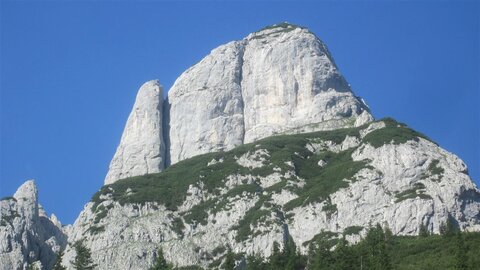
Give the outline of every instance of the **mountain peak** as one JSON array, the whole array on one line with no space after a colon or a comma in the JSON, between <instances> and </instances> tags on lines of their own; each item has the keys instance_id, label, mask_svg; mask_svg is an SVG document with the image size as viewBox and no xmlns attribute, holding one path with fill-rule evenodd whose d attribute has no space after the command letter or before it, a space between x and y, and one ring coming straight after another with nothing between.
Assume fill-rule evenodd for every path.
<instances>
[{"instance_id":1,"label":"mountain peak","mask_svg":"<svg viewBox=\"0 0 480 270\"><path fill-rule=\"evenodd\" d=\"M18 188L13 197L17 200L22 200L37 201L38 191L37 187L34 181L35 180L28 180Z\"/></svg>"}]
</instances>

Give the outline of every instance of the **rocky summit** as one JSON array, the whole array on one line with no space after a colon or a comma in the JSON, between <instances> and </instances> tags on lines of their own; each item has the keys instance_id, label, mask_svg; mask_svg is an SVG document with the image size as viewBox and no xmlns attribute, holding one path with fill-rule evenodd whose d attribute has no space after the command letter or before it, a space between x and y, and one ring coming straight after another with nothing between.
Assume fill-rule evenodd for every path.
<instances>
[{"instance_id":1,"label":"rocky summit","mask_svg":"<svg viewBox=\"0 0 480 270\"><path fill-rule=\"evenodd\" d=\"M140 89L103 186L86 205L73 225L62 227L55 217L48 218L38 205L36 189L32 181L24 184L14 197L1 200L0 251L0 269L22 269L33 263L49 270L58 252L64 249L63 264L69 269L73 268L71 262L76 255L74 243L81 241L92 253L92 258L98 269L147 269L152 266L161 248L167 261L178 267L194 266L209 269L221 269L229 249L238 256L235 260L239 269L243 269L247 255L270 256L275 242L283 246L286 238L293 240L304 255L311 242L326 235L355 243L364 237L371 226L378 223L396 235L418 235L422 229L435 234L440 233L444 224L451 222L462 231L480 231L480 192L468 175L467 166L455 155L446 151L426 136L391 118L374 120L365 102L354 94L338 69L325 44L307 29L283 23L267 27L240 40L220 46L178 78L164 99L159 81L146 82Z\"/></svg>"}]
</instances>

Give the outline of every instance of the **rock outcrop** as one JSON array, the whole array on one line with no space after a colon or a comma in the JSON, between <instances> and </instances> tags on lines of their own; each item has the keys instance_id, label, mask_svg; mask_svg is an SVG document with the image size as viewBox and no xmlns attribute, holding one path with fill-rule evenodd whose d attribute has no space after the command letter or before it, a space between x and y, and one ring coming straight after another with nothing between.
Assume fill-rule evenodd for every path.
<instances>
[{"instance_id":1,"label":"rock outcrop","mask_svg":"<svg viewBox=\"0 0 480 270\"><path fill-rule=\"evenodd\" d=\"M345 127L344 119L353 119L352 126L357 118L364 112L368 114L368 110L365 104L353 94L348 84L338 70L325 44L307 29L302 28L287 24L280 24L251 34L245 39L246 45L243 57L242 76L242 93L244 104L244 110L245 128L244 143L248 143L274 134L300 131L312 131ZM324 126L329 122L337 124L329 127ZM371 117L366 121L372 121ZM357 125L366 123L362 122Z\"/></svg>"},{"instance_id":2,"label":"rock outcrop","mask_svg":"<svg viewBox=\"0 0 480 270\"><path fill-rule=\"evenodd\" d=\"M263 29L248 36L242 40L228 43L215 49L207 56L180 76L168 93L170 120L169 138L170 142L170 163L175 163L186 158L209 152L229 150L236 146L280 133L292 133L332 129L349 126L357 126L373 120L364 102L354 95L346 81L338 70L325 44L307 29L285 23Z\"/></svg>"},{"instance_id":3,"label":"rock outcrop","mask_svg":"<svg viewBox=\"0 0 480 270\"><path fill-rule=\"evenodd\" d=\"M188 157L210 152L228 150L243 143L244 129L243 103L241 86L242 76L241 71L243 62L242 58L244 46L242 42L231 42L215 49L197 64L187 70L178 78L168 94L169 114L169 149L170 163L175 163Z\"/></svg>"},{"instance_id":4,"label":"rock outcrop","mask_svg":"<svg viewBox=\"0 0 480 270\"><path fill-rule=\"evenodd\" d=\"M26 269L28 265L35 265L41 269L51 269L56 258L56 254L62 249L64 249L67 243L67 238L58 219L53 215L49 218L38 202L38 193L37 188L34 182L31 180L24 183L16 192L13 197L8 197L0 200L0 269L4 270L11 269Z\"/></svg>"},{"instance_id":5,"label":"rock outcrop","mask_svg":"<svg viewBox=\"0 0 480 270\"><path fill-rule=\"evenodd\" d=\"M370 226L378 223L390 228L395 235L417 235L422 224L432 233L439 233L441 224L452 218L462 231L480 231L480 192L468 176L466 165L456 156L442 149L426 137L391 119L386 119L356 128L266 138L228 151L198 156L178 163L161 173L103 187L86 206L75 223L70 242L85 238L84 242L91 250L99 269L147 269L154 261L158 248L162 248L168 261L178 266L199 265L207 269L216 269L225 257L226 247L230 246L235 253L270 255L274 241L281 243L289 234L302 252L306 253L310 241L324 232L341 237L345 232L347 240L354 242L364 235ZM72 249L68 246L65 258L72 257Z\"/></svg>"},{"instance_id":6,"label":"rock outcrop","mask_svg":"<svg viewBox=\"0 0 480 270\"><path fill-rule=\"evenodd\" d=\"M114 182L119 179L152 173L156 173L160 171L164 168L165 158L165 145L163 137L163 90L158 81L154 80L142 85L138 92L135 103L126 124L120 143L112 160L105 180L105 184L109 184Z\"/></svg>"},{"instance_id":7,"label":"rock outcrop","mask_svg":"<svg viewBox=\"0 0 480 270\"><path fill-rule=\"evenodd\" d=\"M169 91L162 116L161 95L153 90L161 88L153 82L148 82L140 89L135 106L127 122L124 133L105 180L106 185L123 178L157 172L163 169L163 165L169 165L196 155L218 151L227 151L237 146L276 134L305 132L358 126L373 120L368 108L361 99L355 96L336 66L325 44L307 29L285 23L269 27L254 33L239 41L230 42L215 49L207 56L180 76Z\"/></svg>"}]
</instances>

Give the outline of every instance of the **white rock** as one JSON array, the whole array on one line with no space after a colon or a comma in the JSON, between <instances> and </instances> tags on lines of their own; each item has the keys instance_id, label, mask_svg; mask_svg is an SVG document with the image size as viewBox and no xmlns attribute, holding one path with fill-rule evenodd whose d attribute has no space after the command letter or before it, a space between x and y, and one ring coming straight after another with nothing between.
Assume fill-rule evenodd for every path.
<instances>
[{"instance_id":1,"label":"white rock","mask_svg":"<svg viewBox=\"0 0 480 270\"><path fill-rule=\"evenodd\" d=\"M110 164L109 170L105 179L105 184L110 184L120 179L135 176L159 172L164 168L165 156L165 145L163 137L163 92L162 87L158 81L149 81L142 85L139 91L134 105L126 124L120 143L114 156Z\"/></svg>"},{"instance_id":2,"label":"white rock","mask_svg":"<svg viewBox=\"0 0 480 270\"><path fill-rule=\"evenodd\" d=\"M353 123L359 115L368 116L367 107L352 93L348 84L338 70L325 44L312 33L306 29L295 28L294 30L279 27L257 32L247 37L248 42L243 57L244 61L242 73L242 94L244 102L245 135L244 140L245 144L277 133L283 133L306 126L313 126L313 130L321 130L319 123L328 121L337 120L353 117Z\"/></svg>"},{"instance_id":3,"label":"white rock","mask_svg":"<svg viewBox=\"0 0 480 270\"><path fill-rule=\"evenodd\" d=\"M23 269L27 267L27 262L32 262L40 269L50 269L55 261L57 253L67 245L66 236L57 218L53 214L50 220L38 202L38 190L33 180L29 180L20 186L12 198L8 198L0 201L0 270Z\"/></svg>"},{"instance_id":4,"label":"white rock","mask_svg":"<svg viewBox=\"0 0 480 270\"><path fill-rule=\"evenodd\" d=\"M185 71L176 81L168 93L169 111L169 119L170 162L175 163L186 158L205 153L230 149L243 143L244 124L243 113L243 103L241 89L242 71L242 58L244 46L243 42L231 42L215 49L197 64Z\"/></svg>"}]
</instances>

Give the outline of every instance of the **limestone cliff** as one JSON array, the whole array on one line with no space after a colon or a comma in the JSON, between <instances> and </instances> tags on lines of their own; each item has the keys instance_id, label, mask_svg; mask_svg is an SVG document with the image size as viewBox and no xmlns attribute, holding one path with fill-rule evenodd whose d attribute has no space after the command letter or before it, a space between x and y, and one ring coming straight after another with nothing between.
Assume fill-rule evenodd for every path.
<instances>
[{"instance_id":1,"label":"limestone cliff","mask_svg":"<svg viewBox=\"0 0 480 270\"><path fill-rule=\"evenodd\" d=\"M49 218L38 202L38 193L37 188L34 182L30 180L24 183L16 192L12 197L3 198L0 202L0 269L4 270L11 269L26 269L28 265L34 264L41 269L50 269L55 261L57 253L67 245L67 238L60 223L54 215Z\"/></svg>"},{"instance_id":2,"label":"limestone cliff","mask_svg":"<svg viewBox=\"0 0 480 270\"><path fill-rule=\"evenodd\" d=\"M123 178L157 172L165 166L199 154L229 150L237 146L276 134L285 133L295 133L357 126L374 120L364 102L354 95L346 81L340 73L325 44L307 29L284 23L266 28L251 34L239 41L234 41L218 47L198 63L181 74L169 91L162 115L161 92L153 91L158 88L157 84L147 83L140 89L136 103L128 120L119 146L110 166L105 182L106 185Z\"/></svg>"},{"instance_id":3,"label":"limestone cliff","mask_svg":"<svg viewBox=\"0 0 480 270\"><path fill-rule=\"evenodd\" d=\"M151 173L156 173L160 171L164 168L165 156L165 146L163 136L163 92L162 87L158 81L149 81L142 85L137 95L135 103L128 119L119 145L110 165L108 173L105 180L105 184L109 184L114 182L119 179Z\"/></svg>"}]
</instances>

